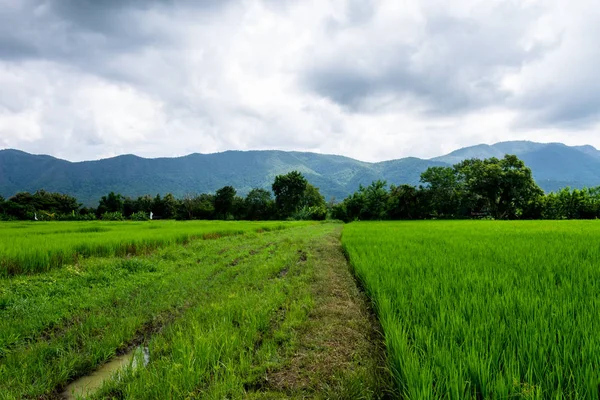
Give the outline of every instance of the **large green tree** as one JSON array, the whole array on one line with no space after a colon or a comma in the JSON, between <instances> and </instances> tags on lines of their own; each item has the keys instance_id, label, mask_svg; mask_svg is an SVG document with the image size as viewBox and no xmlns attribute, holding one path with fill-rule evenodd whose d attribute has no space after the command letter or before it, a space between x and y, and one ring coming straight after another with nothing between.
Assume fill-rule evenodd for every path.
<instances>
[{"instance_id":1,"label":"large green tree","mask_svg":"<svg viewBox=\"0 0 600 400\"><path fill-rule=\"evenodd\" d=\"M476 159L466 160L454 166L459 182L462 182L470 197L470 202L482 202L493 217L499 219L521 218L526 210L542 196L543 192L535 182L530 169L516 155L506 155L502 160L494 157L482 160Z\"/></svg>"},{"instance_id":2,"label":"large green tree","mask_svg":"<svg viewBox=\"0 0 600 400\"><path fill-rule=\"evenodd\" d=\"M388 197L387 212L389 218L394 220L401 219L420 219L424 217L424 209L426 205L424 201L423 191L414 186L406 184L398 186L391 185Z\"/></svg>"},{"instance_id":3,"label":"large green tree","mask_svg":"<svg viewBox=\"0 0 600 400\"><path fill-rule=\"evenodd\" d=\"M215 214L214 205L215 195L209 194L202 194L195 196L188 194L179 202L179 206L177 211L176 218L186 220L198 219L211 220L215 218Z\"/></svg>"},{"instance_id":4,"label":"large green tree","mask_svg":"<svg viewBox=\"0 0 600 400\"><path fill-rule=\"evenodd\" d=\"M297 212L301 205L308 182L300 172L296 171L292 171L287 174L276 176L272 188L275 198L277 210L280 216L286 218Z\"/></svg>"},{"instance_id":5,"label":"large green tree","mask_svg":"<svg viewBox=\"0 0 600 400\"><path fill-rule=\"evenodd\" d=\"M117 194L111 191L108 195L102 197L100 201L99 200L99 205L97 209L97 213L99 216L107 212L116 212L123 213L124 199L121 194Z\"/></svg>"},{"instance_id":6,"label":"large green tree","mask_svg":"<svg viewBox=\"0 0 600 400\"><path fill-rule=\"evenodd\" d=\"M455 168L435 166L429 168L421 174L421 182L425 184L425 190L428 191L428 196L430 201L429 210L432 217L443 218L450 218L457 217L460 213L462 200L464 196L464 186L459 177Z\"/></svg>"},{"instance_id":7,"label":"large green tree","mask_svg":"<svg viewBox=\"0 0 600 400\"><path fill-rule=\"evenodd\" d=\"M254 188L249 192L244 201L245 213L246 213L245 218L252 220L265 220L273 218L274 208L274 204L270 191L260 188Z\"/></svg>"},{"instance_id":8,"label":"large green tree","mask_svg":"<svg viewBox=\"0 0 600 400\"><path fill-rule=\"evenodd\" d=\"M159 208L155 198L155 206L158 210L157 213L161 218L168 219L172 218L176 215L176 211L179 203L177 199L171 193L167 193L163 198Z\"/></svg>"},{"instance_id":9,"label":"large green tree","mask_svg":"<svg viewBox=\"0 0 600 400\"><path fill-rule=\"evenodd\" d=\"M236 190L231 186L224 186L216 191L214 202L214 206L215 214L217 218L226 219L233 214L233 210L234 200L236 196Z\"/></svg>"},{"instance_id":10,"label":"large green tree","mask_svg":"<svg viewBox=\"0 0 600 400\"><path fill-rule=\"evenodd\" d=\"M380 180L378 180L371 183L369 186L365 187L360 186L359 191L362 191L364 202L360 214L360 219L371 220L380 220L387 219L387 211L388 193L386 187L388 182Z\"/></svg>"}]
</instances>

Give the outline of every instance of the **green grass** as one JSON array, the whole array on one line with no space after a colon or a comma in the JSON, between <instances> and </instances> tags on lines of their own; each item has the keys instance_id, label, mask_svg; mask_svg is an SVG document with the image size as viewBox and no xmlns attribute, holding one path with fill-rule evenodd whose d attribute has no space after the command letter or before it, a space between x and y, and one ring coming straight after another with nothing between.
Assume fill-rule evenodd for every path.
<instances>
[{"instance_id":1,"label":"green grass","mask_svg":"<svg viewBox=\"0 0 600 400\"><path fill-rule=\"evenodd\" d=\"M184 244L196 238L211 238L260 230L265 231L306 224L306 222L294 222L283 224L279 222L236 222L214 221L185 221L108 222L95 221L91 222L0 222L0 277L21 274L27 274L43 272L65 265L74 264L81 258L90 257L100 257L144 254L157 248L174 244Z\"/></svg>"},{"instance_id":2,"label":"green grass","mask_svg":"<svg viewBox=\"0 0 600 400\"><path fill-rule=\"evenodd\" d=\"M600 338L598 334L600 302L600 223L593 221L546 221L514 222L476 221L448 222L351 223L345 227L342 242L357 276L363 283L374 304L384 331L389 361L402 397L409 399L457 399L474 398L497 399L520 398L598 398L600 391Z\"/></svg>"},{"instance_id":3,"label":"green grass","mask_svg":"<svg viewBox=\"0 0 600 400\"><path fill-rule=\"evenodd\" d=\"M328 371L312 374L308 387L277 386L272 378L284 372L290 381L304 379L288 372L301 348L303 353L336 354L334 349L322 350L332 341L328 335L311 344L311 339L322 327L309 322L325 301L319 293L323 278L319 273L333 269L348 274L345 264L339 262L339 224L262 224L232 223L227 225L233 232L246 231L242 234L216 237L212 240L192 240L183 246L173 242L148 254L84 258L74 264L31 275L15 275L0 279L0 399L57 399L69 383L96 370L111 359L141 345L149 349L150 361L144 368L128 369L106 383L93 397L138 399L177 398L221 399L226 398L332 398L319 393L329 387L336 388L336 392L351 393L353 398L377 398L378 389L372 365L378 365L368 341L357 346L358 339L342 347L347 358L338 355ZM356 337L365 336L360 329L369 324L357 316L350 327L338 320L339 329L357 329ZM325 268L320 264L319 257L328 257L334 255ZM66 224L53 227L69 230L82 224ZM212 232L223 232L222 224L215 222ZM145 234L144 228L139 228L140 236Z\"/></svg>"}]
</instances>

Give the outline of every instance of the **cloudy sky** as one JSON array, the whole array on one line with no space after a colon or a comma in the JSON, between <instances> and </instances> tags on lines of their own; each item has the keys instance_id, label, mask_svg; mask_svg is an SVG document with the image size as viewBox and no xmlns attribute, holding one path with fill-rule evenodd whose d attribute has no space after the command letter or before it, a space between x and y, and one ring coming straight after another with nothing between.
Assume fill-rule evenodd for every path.
<instances>
[{"instance_id":1,"label":"cloudy sky","mask_svg":"<svg viewBox=\"0 0 600 400\"><path fill-rule=\"evenodd\" d=\"M202 0L0 0L0 148L13 148L75 160L97 159L127 153L150 157L216 152L231 149L276 149L341 154L370 162L407 156L434 157L464 146L510 140L558 141L569 144L591 144L600 148L600 8L591 0Z\"/></svg>"}]
</instances>

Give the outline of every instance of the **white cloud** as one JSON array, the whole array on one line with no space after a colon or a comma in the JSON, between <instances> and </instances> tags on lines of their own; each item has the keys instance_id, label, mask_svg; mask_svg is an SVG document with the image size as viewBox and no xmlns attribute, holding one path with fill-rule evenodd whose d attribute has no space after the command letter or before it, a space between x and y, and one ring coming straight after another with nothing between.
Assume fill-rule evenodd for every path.
<instances>
[{"instance_id":1,"label":"white cloud","mask_svg":"<svg viewBox=\"0 0 600 400\"><path fill-rule=\"evenodd\" d=\"M600 63L598 16L590 0L561 1L425 0L417 2L337 0L321 1L233 0L209 7L188 1L141 3L137 1L101 3L77 2L52 3L29 0L26 7L2 7L0 39L0 146L50 154L72 160L91 159L125 153L154 157L239 149L281 149L343 154L363 160L381 160L408 156L433 157L463 146L507 140L561 141L570 144L599 145L600 86L595 76ZM86 20L88 7L96 7L95 21Z\"/></svg>"}]
</instances>

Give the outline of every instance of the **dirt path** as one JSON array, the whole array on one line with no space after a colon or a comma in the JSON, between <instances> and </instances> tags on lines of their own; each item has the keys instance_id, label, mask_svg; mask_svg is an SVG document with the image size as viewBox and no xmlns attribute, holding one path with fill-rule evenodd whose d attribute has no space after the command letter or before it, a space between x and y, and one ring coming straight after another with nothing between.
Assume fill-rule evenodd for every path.
<instances>
[{"instance_id":1,"label":"dirt path","mask_svg":"<svg viewBox=\"0 0 600 400\"><path fill-rule=\"evenodd\" d=\"M385 353L380 332L380 327L369 306L368 299L358 288L343 254L340 241L342 227L338 227L324 237L310 243L306 251L306 266L313 269L313 283L311 289L314 301L314 307L309 314L308 320L298 329L298 345L293 354L289 354L285 367L267 374L268 389L263 391L257 398L305 398L334 399L377 399L394 397L390 390L390 376L386 366Z\"/></svg>"}]
</instances>

